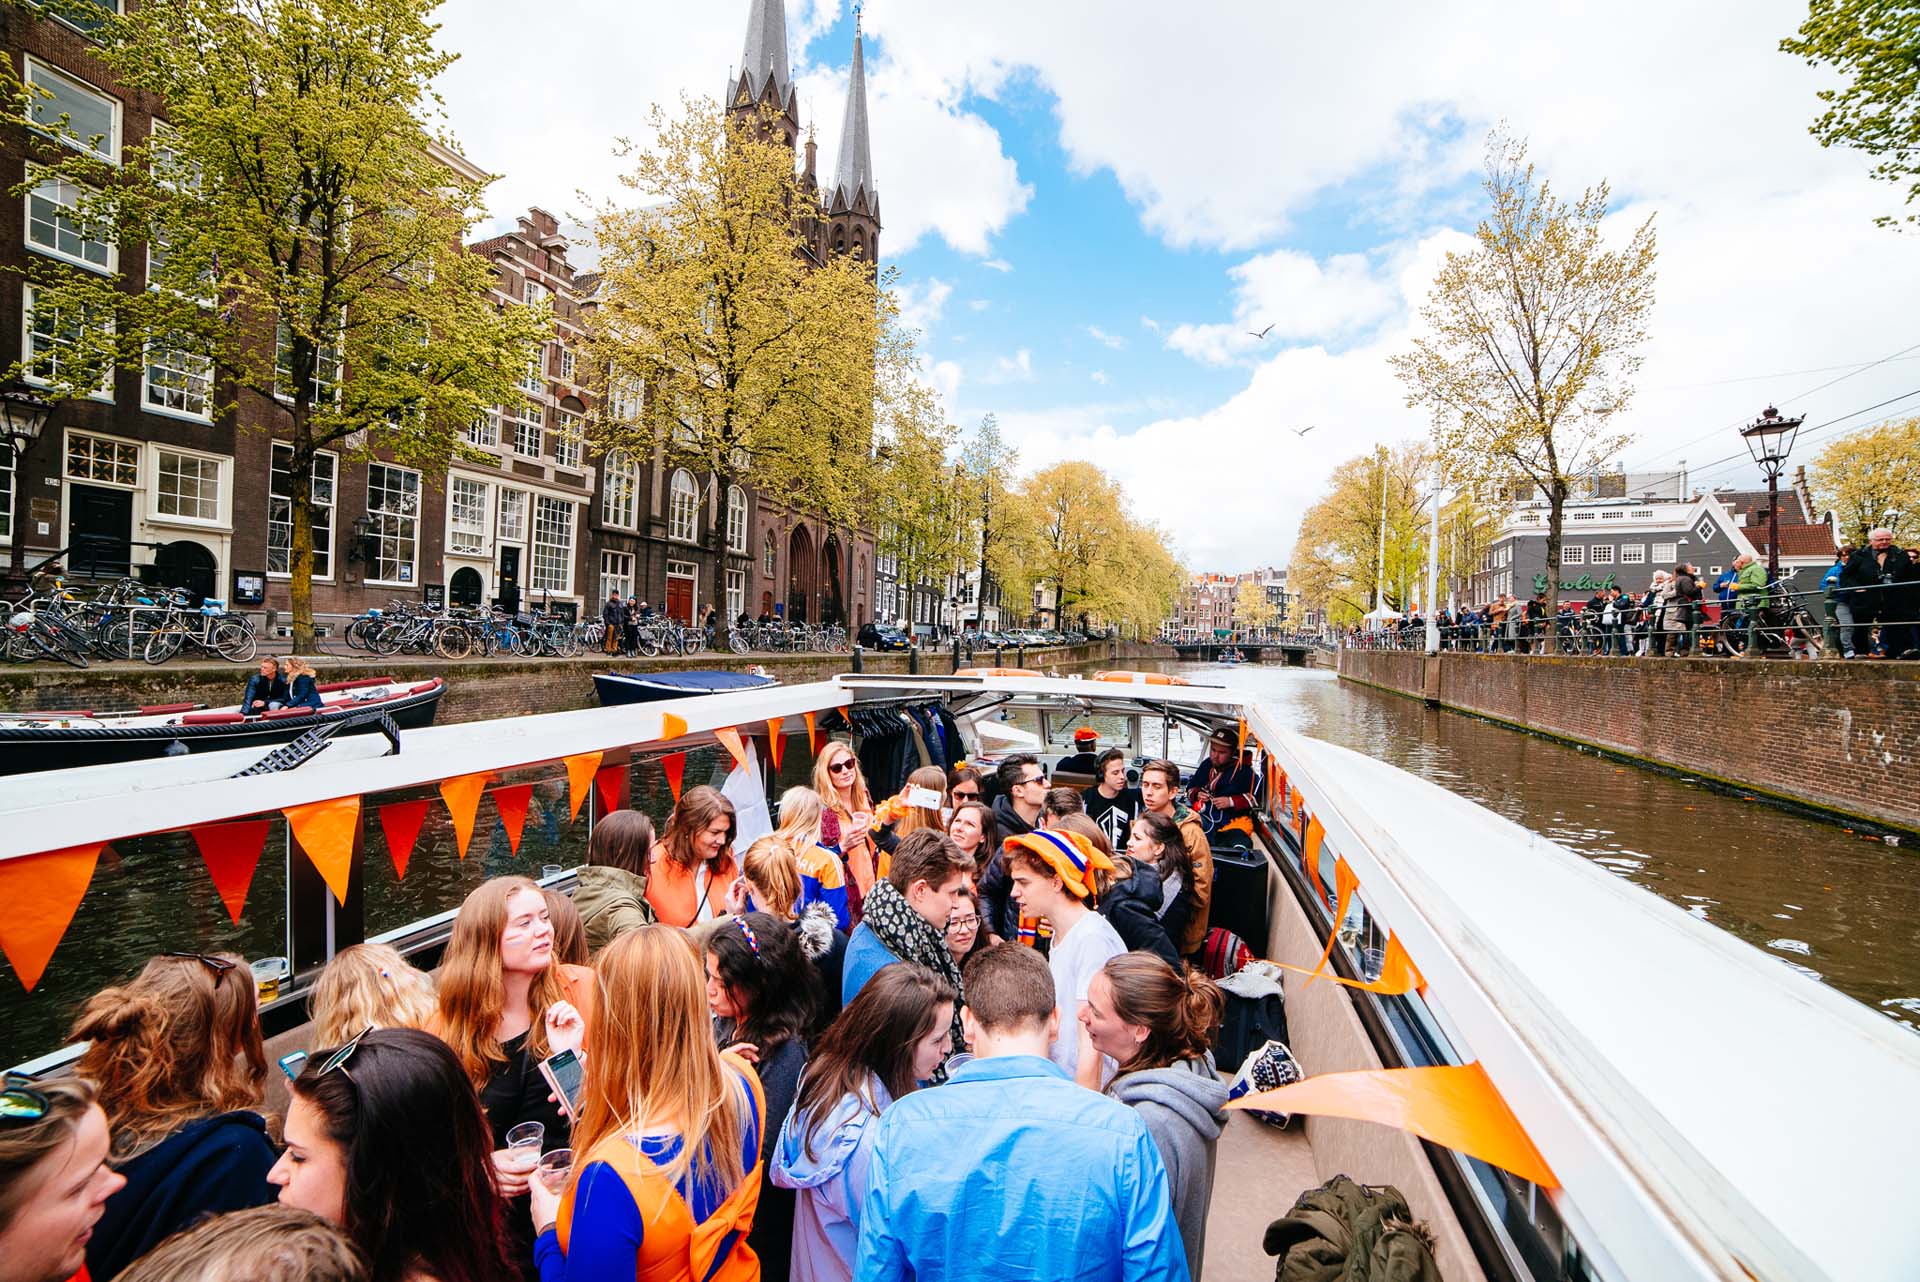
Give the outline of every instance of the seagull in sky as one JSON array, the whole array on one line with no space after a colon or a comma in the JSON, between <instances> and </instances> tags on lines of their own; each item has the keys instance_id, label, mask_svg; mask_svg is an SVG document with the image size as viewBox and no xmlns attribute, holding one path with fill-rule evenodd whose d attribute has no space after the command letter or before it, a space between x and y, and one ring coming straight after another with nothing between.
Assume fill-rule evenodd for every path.
<instances>
[{"instance_id":1,"label":"seagull in sky","mask_svg":"<svg viewBox=\"0 0 1920 1282\"><path fill-rule=\"evenodd\" d=\"M1301 437L1314 430L1317 425L1310 425L1303 429L1293 429L1295 436Z\"/></svg>"},{"instance_id":2,"label":"seagull in sky","mask_svg":"<svg viewBox=\"0 0 1920 1282\"><path fill-rule=\"evenodd\" d=\"M1275 326L1271 323L1262 330L1256 333L1248 330L1248 335L1254 337L1258 340L1264 340Z\"/></svg>"}]
</instances>

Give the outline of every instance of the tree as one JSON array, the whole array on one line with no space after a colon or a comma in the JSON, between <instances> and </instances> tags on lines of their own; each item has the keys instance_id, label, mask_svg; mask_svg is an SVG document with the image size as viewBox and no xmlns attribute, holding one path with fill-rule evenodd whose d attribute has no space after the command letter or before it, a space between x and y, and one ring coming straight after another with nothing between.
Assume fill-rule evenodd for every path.
<instances>
[{"instance_id":1,"label":"tree","mask_svg":"<svg viewBox=\"0 0 1920 1282\"><path fill-rule=\"evenodd\" d=\"M970 546L965 534L961 468L948 460L948 453L958 437L958 428L945 422L933 392L923 385L910 390L891 410L882 428L882 442L877 450L876 487L868 512L876 526L878 554L895 558L899 580L915 592L922 583L943 583Z\"/></svg>"},{"instance_id":2,"label":"tree","mask_svg":"<svg viewBox=\"0 0 1920 1282\"><path fill-rule=\"evenodd\" d=\"M974 629L982 630L989 580L999 582L1004 592L1019 577L1020 551L1025 542L1024 512L1016 509L1010 498L1019 452L1003 439L993 414L985 415L961 453L962 481L968 521L978 523L978 593L975 604Z\"/></svg>"},{"instance_id":3,"label":"tree","mask_svg":"<svg viewBox=\"0 0 1920 1282\"><path fill-rule=\"evenodd\" d=\"M636 415L602 414L597 428L601 447L654 454L668 466L690 465L723 497L735 483L747 483L842 522L853 520L873 491L873 430L915 387L912 339L898 327L895 295L866 262L845 255L813 260L797 219L814 206L795 172L792 153L768 120L727 114L711 99L686 98L675 118L653 107L651 147L622 146L633 167L622 178L639 203L600 205L593 218L603 271L591 345L596 366L613 384L638 390L639 397L609 396L608 405L639 398L644 408ZM716 521L709 540L717 564L724 564L723 529Z\"/></svg>"},{"instance_id":4,"label":"tree","mask_svg":"<svg viewBox=\"0 0 1920 1282\"><path fill-rule=\"evenodd\" d=\"M1379 599L1391 609L1405 610L1424 575L1427 526L1421 519L1431 451L1423 443L1412 442L1348 459L1333 470L1325 496L1303 513L1287 578L1298 612L1318 607L1328 624L1347 626L1357 623ZM1380 553L1383 504L1386 521L1384 579Z\"/></svg>"},{"instance_id":5,"label":"tree","mask_svg":"<svg viewBox=\"0 0 1920 1282\"><path fill-rule=\"evenodd\" d=\"M1019 492L1033 518L1038 537L1032 562L1035 580L1054 587L1054 627L1059 628L1068 609L1089 596L1096 578L1096 566L1109 573L1112 553L1125 524L1123 495L1118 484L1092 463L1071 459L1035 473L1024 481Z\"/></svg>"},{"instance_id":6,"label":"tree","mask_svg":"<svg viewBox=\"0 0 1920 1282\"><path fill-rule=\"evenodd\" d=\"M1526 480L1548 498L1547 576L1550 614L1556 609L1564 506L1576 478L1600 469L1632 438L1612 431L1612 420L1629 405L1654 296L1656 240L1651 216L1634 231L1623 250L1607 249L1601 233L1610 194L1604 181L1570 205L1558 197L1528 162L1525 142L1496 130L1489 138L1484 186L1492 211L1477 227L1475 251L1447 254L1422 313L1426 333L1390 361L1407 391L1407 405L1429 410L1442 463L1457 482Z\"/></svg>"},{"instance_id":7,"label":"tree","mask_svg":"<svg viewBox=\"0 0 1920 1282\"><path fill-rule=\"evenodd\" d=\"M1268 598L1265 586L1257 580L1250 579L1240 583L1237 587L1233 609L1233 619L1240 630L1260 632L1271 626L1278 611Z\"/></svg>"},{"instance_id":8,"label":"tree","mask_svg":"<svg viewBox=\"0 0 1920 1282\"><path fill-rule=\"evenodd\" d=\"M1920 55L1920 10L1882 0L1814 0L1796 36L1781 40L1781 51L1803 58L1810 65L1826 64L1848 80L1844 87L1819 90L1817 96L1828 107L1808 129L1824 147L1849 146L1879 159L1871 172L1875 178L1906 186L1905 203L1910 208L1920 196ZM1875 220L1882 226L1920 220L1920 213L1882 216Z\"/></svg>"},{"instance_id":9,"label":"tree","mask_svg":"<svg viewBox=\"0 0 1920 1282\"><path fill-rule=\"evenodd\" d=\"M1909 418L1852 432L1825 445L1808 471L1809 486L1818 505L1837 514L1842 541L1864 547L1869 530L1881 525L1892 529L1903 545L1920 532L1920 418Z\"/></svg>"},{"instance_id":10,"label":"tree","mask_svg":"<svg viewBox=\"0 0 1920 1282\"><path fill-rule=\"evenodd\" d=\"M169 393L218 417L250 400L275 435L289 444L290 574L295 649L312 649L313 463L322 449L360 460L378 456L433 472L467 452L461 433L490 407L508 399L548 328L543 311L490 304L491 267L461 247L486 185L427 123L437 104L432 83L454 58L433 48L435 0L171 0L139 7L126 17L98 13L99 56L128 92L152 94L167 104L166 127L125 151L118 167L83 145L61 120L39 119L41 132L65 136L67 145L36 139L34 167L22 191L59 178L81 190L75 223L121 245L120 263L145 263L147 280L80 270L33 255L25 271L36 291L35 312L53 315L76 341L61 347L59 366L33 370L60 397L86 396L120 365L144 365L150 352L165 353L175 381Z\"/></svg>"}]
</instances>

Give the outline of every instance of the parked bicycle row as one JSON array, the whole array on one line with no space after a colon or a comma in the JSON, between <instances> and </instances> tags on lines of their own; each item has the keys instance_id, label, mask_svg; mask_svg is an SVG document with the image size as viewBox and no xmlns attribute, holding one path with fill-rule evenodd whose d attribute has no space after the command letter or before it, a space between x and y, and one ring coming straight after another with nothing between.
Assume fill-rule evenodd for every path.
<instances>
[{"instance_id":1,"label":"parked bicycle row","mask_svg":"<svg viewBox=\"0 0 1920 1282\"><path fill-rule=\"evenodd\" d=\"M40 588L6 605L5 660L16 663L50 659L83 669L95 658L164 663L185 650L238 663L254 658L259 640L248 617L228 610L223 600L209 598L198 600L180 589L156 589L126 577L87 596L54 577Z\"/></svg>"}]
</instances>

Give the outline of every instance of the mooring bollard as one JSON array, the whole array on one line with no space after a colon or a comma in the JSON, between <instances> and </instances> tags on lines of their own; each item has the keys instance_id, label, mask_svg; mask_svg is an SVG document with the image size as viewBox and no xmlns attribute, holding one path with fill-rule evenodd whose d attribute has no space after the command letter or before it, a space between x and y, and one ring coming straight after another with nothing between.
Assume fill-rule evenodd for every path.
<instances>
[{"instance_id":1,"label":"mooring bollard","mask_svg":"<svg viewBox=\"0 0 1920 1282\"><path fill-rule=\"evenodd\" d=\"M920 670L919 660L920 652L918 645L910 645L908 652L908 675L917 675Z\"/></svg>"},{"instance_id":2,"label":"mooring bollard","mask_svg":"<svg viewBox=\"0 0 1920 1282\"><path fill-rule=\"evenodd\" d=\"M863 648L856 644L851 651L851 671L855 673L863 673Z\"/></svg>"}]
</instances>

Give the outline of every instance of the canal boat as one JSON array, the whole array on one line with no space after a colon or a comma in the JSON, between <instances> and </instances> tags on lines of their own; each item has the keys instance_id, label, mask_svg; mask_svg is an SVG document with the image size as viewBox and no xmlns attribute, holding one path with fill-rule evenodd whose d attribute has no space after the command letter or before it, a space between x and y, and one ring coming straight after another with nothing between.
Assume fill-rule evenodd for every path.
<instances>
[{"instance_id":1,"label":"canal boat","mask_svg":"<svg viewBox=\"0 0 1920 1282\"><path fill-rule=\"evenodd\" d=\"M73 934L125 907L84 887L107 844L127 863L182 848L182 834L260 827L286 865L285 930L293 973L262 996L272 1055L308 1048L304 1001L317 970L338 946L377 937L431 968L451 932L451 910L372 933L359 889L394 852L392 812L451 811L441 830L473 829L474 799L491 784L502 818L544 795L548 823L572 851L600 812L634 804L697 758L771 798L808 774L817 739L939 710L974 764L994 764L975 728L992 720L1023 727L1048 763L1071 750L1073 731L1087 725L1139 765L1162 756L1193 764L1218 730L1238 735L1259 782L1251 831L1215 834L1212 919L1281 970L1287 1038L1305 1079L1237 1102L1294 1117L1281 1131L1236 1108L1222 1138L1206 1248L1208 1278L1269 1274L1262 1233L1306 1190L1338 1174L1399 1189L1428 1231L1447 1282L1691 1282L1878 1282L1911 1277L1920 1231L1910 1207L1912 1153L1920 1150L1920 1039L1881 1015L1471 801L1370 757L1295 733L1251 697L1226 686L998 675L900 676L844 674L828 681L414 730L397 756L327 755L285 772L233 779L187 774L119 806L98 771L64 771L32 794L0 799L0 878ZM14 984L81 962L46 931L8 944ZM183 911L154 949L201 949L230 936L218 904ZM564 891L573 872L518 845L518 860ZM65 1071L71 1050L18 1065L31 1076ZM276 919L280 897L248 909ZM21 1005L0 994L0 1019Z\"/></svg>"},{"instance_id":2,"label":"canal boat","mask_svg":"<svg viewBox=\"0 0 1920 1282\"><path fill-rule=\"evenodd\" d=\"M413 682L377 677L319 685L322 708L284 708L249 717L237 706L214 709L201 704L178 703L111 712L88 710L0 713L0 776L240 749L262 749L290 742L318 726L353 719L339 730L343 735L378 731L378 719L352 715L378 708L401 730L432 725L445 686L442 678Z\"/></svg>"},{"instance_id":3,"label":"canal boat","mask_svg":"<svg viewBox=\"0 0 1920 1282\"><path fill-rule=\"evenodd\" d=\"M593 678L597 697L602 706L616 706L656 702L731 691L763 690L779 684L776 678L762 671L697 670L680 672L596 673Z\"/></svg>"}]
</instances>

